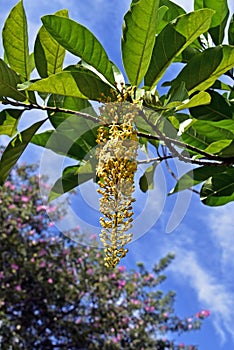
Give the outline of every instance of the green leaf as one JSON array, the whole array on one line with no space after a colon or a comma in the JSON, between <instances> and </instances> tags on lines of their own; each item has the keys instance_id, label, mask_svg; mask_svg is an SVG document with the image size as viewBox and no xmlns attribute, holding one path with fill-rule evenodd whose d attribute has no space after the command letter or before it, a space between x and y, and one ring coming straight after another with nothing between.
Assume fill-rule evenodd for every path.
<instances>
[{"instance_id":1,"label":"green leaf","mask_svg":"<svg viewBox=\"0 0 234 350\"><path fill-rule=\"evenodd\" d=\"M55 74L62 71L65 54L65 48L58 44L58 43L49 33L43 25L40 29L36 38L34 50L36 67L41 77L44 78L48 77L50 75ZM55 13L58 16L64 17L68 17L68 10L61 10Z\"/></svg>"},{"instance_id":2,"label":"green leaf","mask_svg":"<svg viewBox=\"0 0 234 350\"><path fill-rule=\"evenodd\" d=\"M188 14L182 15L167 25L157 37L154 47L150 64L145 77L145 85L152 89L162 77L164 73L173 60L200 35L208 30L214 11L207 9L203 9Z\"/></svg>"},{"instance_id":3,"label":"green leaf","mask_svg":"<svg viewBox=\"0 0 234 350\"><path fill-rule=\"evenodd\" d=\"M230 45L234 45L234 15L233 15L231 20L230 23L228 31L228 40Z\"/></svg>"},{"instance_id":4,"label":"green leaf","mask_svg":"<svg viewBox=\"0 0 234 350\"><path fill-rule=\"evenodd\" d=\"M45 119L34 124L20 133L15 136L8 145L2 155L2 156L0 160L0 185L2 185L8 176L12 168L16 163L28 145L31 140L33 136L37 131L43 124L47 119Z\"/></svg>"},{"instance_id":5,"label":"green leaf","mask_svg":"<svg viewBox=\"0 0 234 350\"><path fill-rule=\"evenodd\" d=\"M77 115L62 112L62 111L57 112L53 112L49 111L48 113L50 121L54 128L58 128L61 123L63 123L63 131L69 132L69 135L76 133L77 136L79 132L83 132L95 126L94 122L86 119ZM66 109L73 111L81 111L91 115L97 117L96 113L93 108L89 101L84 99L67 96L51 95L48 101L47 105L53 107L61 108ZM64 121L68 121L65 124Z\"/></svg>"},{"instance_id":6,"label":"green leaf","mask_svg":"<svg viewBox=\"0 0 234 350\"><path fill-rule=\"evenodd\" d=\"M69 135L69 131L65 129L65 131L61 130L63 128L58 128L57 131L52 130L48 130L39 134L37 134L32 138L31 142L39 146L49 149L58 154L72 158L78 160L82 160L86 157L88 157L88 155L96 145L97 127L94 129L88 130L83 133L77 133L77 137L71 137L75 135ZM66 120L62 125L66 124Z\"/></svg>"},{"instance_id":7,"label":"green leaf","mask_svg":"<svg viewBox=\"0 0 234 350\"><path fill-rule=\"evenodd\" d=\"M21 83L21 81L19 77L16 73L16 72L9 68L6 63L2 60L0 58L0 96L9 97L15 100L20 101L24 101L26 100L26 96L24 91L18 91L17 88L17 84Z\"/></svg>"},{"instance_id":8,"label":"green leaf","mask_svg":"<svg viewBox=\"0 0 234 350\"><path fill-rule=\"evenodd\" d=\"M156 162L149 166L139 180L139 185L142 192L147 192L150 188L150 190L154 188L154 174L156 167L158 163Z\"/></svg>"},{"instance_id":9,"label":"green leaf","mask_svg":"<svg viewBox=\"0 0 234 350\"><path fill-rule=\"evenodd\" d=\"M225 140L221 140L213 142L205 149L206 152L212 154L216 154L221 155L222 151L231 145L232 141L227 139L223 139Z\"/></svg>"},{"instance_id":10,"label":"green leaf","mask_svg":"<svg viewBox=\"0 0 234 350\"><path fill-rule=\"evenodd\" d=\"M190 145L202 150L206 149L209 146L210 142L210 141L206 136L198 134L198 132L193 127L189 127L189 129L186 128L186 131L182 133L181 137L183 142ZM192 154L197 154L197 152L193 152L191 151ZM187 150L187 152L191 152L189 151Z\"/></svg>"},{"instance_id":11,"label":"green leaf","mask_svg":"<svg viewBox=\"0 0 234 350\"><path fill-rule=\"evenodd\" d=\"M62 177L56 181L56 182L53 186L50 192L48 200L51 201L55 199L63 194L68 192L85 182L95 178L96 173L95 170L95 166L89 161L87 162L76 166L70 166L64 169Z\"/></svg>"},{"instance_id":12,"label":"green leaf","mask_svg":"<svg viewBox=\"0 0 234 350\"><path fill-rule=\"evenodd\" d=\"M181 177L177 182L176 186L170 191L170 195L183 190L189 189L203 182L209 178L213 175L217 173L220 173L228 169L227 167L223 167L201 166L203 167L196 168L192 170L181 176Z\"/></svg>"},{"instance_id":13,"label":"green leaf","mask_svg":"<svg viewBox=\"0 0 234 350\"><path fill-rule=\"evenodd\" d=\"M0 134L3 135L7 135L11 137L17 132L17 128L18 122L21 116L24 111L23 110L15 109L5 109L0 112Z\"/></svg>"},{"instance_id":14,"label":"green leaf","mask_svg":"<svg viewBox=\"0 0 234 350\"><path fill-rule=\"evenodd\" d=\"M234 139L234 120L232 119L226 119L224 120L216 121L212 121L198 120L194 123L193 124L193 129L197 131L198 134L206 136L209 140L213 141L217 141L227 139L225 140L230 140Z\"/></svg>"},{"instance_id":15,"label":"green leaf","mask_svg":"<svg viewBox=\"0 0 234 350\"><path fill-rule=\"evenodd\" d=\"M131 84L138 86L141 82L148 68L155 41L155 37L157 30L159 0L139 0L137 1L133 0L129 11L125 14L124 19L122 41L122 57L127 76Z\"/></svg>"},{"instance_id":16,"label":"green leaf","mask_svg":"<svg viewBox=\"0 0 234 350\"><path fill-rule=\"evenodd\" d=\"M8 62L11 68L21 75L25 80L29 80L30 73L29 60L28 38L27 25L27 21L23 5L23 1L19 1L17 5L12 9L4 25L3 32L3 44Z\"/></svg>"},{"instance_id":17,"label":"green leaf","mask_svg":"<svg viewBox=\"0 0 234 350\"><path fill-rule=\"evenodd\" d=\"M184 9L175 3L169 0L160 0L160 8L163 6L167 8L168 9L165 13L165 15L161 19L158 24L157 31L157 33L160 33L165 26L170 22L177 17L186 13Z\"/></svg>"},{"instance_id":18,"label":"green leaf","mask_svg":"<svg viewBox=\"0 0 234 350\"><path fill-rule=\"evenodd\" d=\"M219 156L221 156L225 158L234 158L234 139L232 142L220 151Z\"/></svg>"},{"instance_id":19,"label":"green leaf","mask_svg":"<svg viewBox=\"0 0 234 350\"><path fill-rule=\"evenodd\" d=\"M225 45L208 49L195 56L188 63L182 70L176 78L176 79L172 81L172 86L177 86L183 81L185 82L186 88L190 95L197 91L203 91L207 89L214 84L217 78L218 78L223 74L234 66L234 47ZM195 71L198 74L194 74Z\"/></svg>"},{"instance_id":20,"label":"green leaf","mask_svg":"<svg viewBox=\"0 0 234 350\"><path fill-rule=\"evenodd\" d=\"M205 105L210 103L211 99L209 93L202 91L192 97L190 100L185 100L181 106L176 107L177 112L178 111L189 108L197 106Z\"/></svg>"},{"instance_id":21,"label":"green leaf","mask_svg":"<svg viewBox=\"0 0 234 350\"><path fill-rule=\"evenodd\" d=\"M229 10L227 0L215 0L217 1L211 0L195 0L195 9L198 8L206 8L213 9L215 12L208 32L210 34L215 45L218 45L222 43L224 38L225 30L225 29L229 15Z\"/></svg>"},{"instance_id":22,"label":"green leaf","mask_svg":"<svg viewBox=\"0 0 234 350\"><path fill-rule=\"evenodd\" d=\"M112 70L112 64L109 60L107 55L104 49L100 43L97 39L87 28L76 22L67 18L65 18L53 15L48 15L41 18L46 29L56 41L66 49L75 55L79 57L99 71L110 83L114 84L114 78Z\"/></svg>"},{"instance_id":23,"label":"green leaf","mask_svg":"<svg viewBox=\"0 0 234 350\"><path fill-rule=\"evenodd\" d=\"M225 119L231 119L232 117L232 107L230 106L222 95L214 91L209 91L209 93L211 97L211 102L207 105L199 106L191 108L190 107L190 112L193 117L197 119L200 119L212 121L217 121Z\"/></svg>"},{"instance_id":24,"label":"green leaf","mask_svg":"<svg viewBox=\"0 0 234 350\"><path fill-rule=\"evenodd\" d=\"M206 181L201 190L200 195L201 201L206 205L213 206L217 206L224 205L234 200L234 168L228 168L227 170L219 174L215 174Z\"/></svg>"},{"instance_id":25,"label":"green leaf","mask_svg":"<svg viewBox=\"0 0 234 350\"><path fill-rule=\"evenodd\" d=\"M91 72L81 67L72 67L70 72L67 70L50 76L47 78L38 81L30 85L26 90L32 91L36 91L69 96L81 98L86 99L97 100L99 101L102 97L102 95L113 97L111 93L111 87L102 81L101 79Z\"/></svg>"}]
</instances>

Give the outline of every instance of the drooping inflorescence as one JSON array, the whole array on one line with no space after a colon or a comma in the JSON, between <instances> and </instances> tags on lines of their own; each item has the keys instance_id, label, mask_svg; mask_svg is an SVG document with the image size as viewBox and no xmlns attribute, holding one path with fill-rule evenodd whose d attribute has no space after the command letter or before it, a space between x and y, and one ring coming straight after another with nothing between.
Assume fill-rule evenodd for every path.
<instances>
[{"instance_id":1,"label":"drooping inflorescence","mask_svg":"<svg viewBox=\"0 0 234 350\"><path fill-rule=\"evenodd\" d=\"M104 246L105 252L105 265L113 269L119 262L121 258L125 256L128 250L124 246L132 240L132 234L128 232L132 226L133 217L132 203L136 200L132 197L134 190L134 175L137 169L137 163L136 159L137 155L138 141L136 131L134 128L134 121L137 111L137 107L126 103L107 103L101 110L101 115L100 117L101 125L98 130L97 141L99 145L97 152L98 162L96 172L99 179L98 183L100 188L97 190L101 194L100 203L100 211L103 215L100 219L102 229L100 235L100 239Z\"/></svg>"}]
</instances>

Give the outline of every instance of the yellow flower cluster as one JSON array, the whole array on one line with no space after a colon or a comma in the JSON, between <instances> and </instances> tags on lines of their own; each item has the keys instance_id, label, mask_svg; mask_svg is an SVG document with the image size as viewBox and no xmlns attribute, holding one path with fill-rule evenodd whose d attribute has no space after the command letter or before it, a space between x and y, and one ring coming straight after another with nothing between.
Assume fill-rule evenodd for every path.
<instances>
[{"instance_id":1,"label":"yellow flower cluster","mask_svg":"<svg viewBox=\"0 0 234 350\"><path fill-rule=\"evenodd\" d=\"M132 240L132 234L128 232L132 226L133 217L132 204L135 200L132 196L134 189L134 175L137 169L137 163L136 159L137 155L138 141L137 135L134 129L134 119L137 112L136 106L124 103L108 103L101 110L101 125L98 131L97 142L99 146L97 151L98 161L96 172L99 179L99 187L98 191L102 196L100 199L100 212L104 215L100 219L102 230L100 235L100 239L104 246L105 250L105 265L113 269L119 262L121 258L125 256L128 250L123 247Z\"/></svg>"}]
</instances>

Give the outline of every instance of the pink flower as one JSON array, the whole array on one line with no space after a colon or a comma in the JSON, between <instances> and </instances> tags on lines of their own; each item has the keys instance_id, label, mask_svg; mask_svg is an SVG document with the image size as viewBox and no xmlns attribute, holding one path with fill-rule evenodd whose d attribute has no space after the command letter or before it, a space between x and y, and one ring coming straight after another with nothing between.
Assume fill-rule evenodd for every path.
<instances>
[{"instance_id":1,"label":"pink flower","mask_svg":"<svg viewBox=\"0 0 234 350\"><path fill-rule=\"evenodd\" d=\"M13 204L10 204L8 207L8 209L13 209L17 207Z\"/></svg>"},{"instance_id":2,"label":"pink flower","mask_svg":"<svg viewBox=\"0 0 234 350\"><path fill-rule=\"evenodd\" d=\"M148 275L144 277L145 282L146 281L149 281L154 279L154 275L151 273L148 274Z\"/></svg>"},{"instance_id":3,"label":"pink flower","mask_svg":"<svg viewBox=\"0 0 234 350\"><path fill-rule=\"evenodd\" d=\"M124 266L119 266L118 269L119 272L124 272L126 269L126 267Z\"/></svg>"},{"instance_id":4,"label":"pink flower","mask_svg":"<svg viewBox=\"0 0 234 350\"><path fill-rule=\"evenodd\" d=\"M54 222L50 221L52 222L49 222L48 226L51 227L55 225Z\"/></svg>"},{"instance_id":5,"label":"pink flower","mask_svg":"<svg viewBox=\"0 0 234 350\"><path fill-rule=\"evenodd\" d=\"M53 284L53 279L51 278L49 278L48 281L49 284Z\"/></svg>"},{"instance_id":6,"label":"pink flower","mask_svg":"<svg viewBox=\"0 0 234 350\"><path fill-rule=\"evenodd\" d=\"M208 310L203 310L199 312L196 314L197 319L198 318L203 319L210 316L210 311Z\"/></svg>"},{"instance_id":7,"label":"pink flower","mask_svg":"<svg viewBox=\"0 0 234 350\"><path fill-rule=\"evenodd\" d=\"M46 262L45 261L41 261L39 265L39 266L43 268L46 267Z\"/></svg>"},{"instance_id":8,"label":"pink flower","mask_svg":"<svg viewBox=\"0 0 234 350\"><path fill-rule=\"evenodd\" d=\"M180 349L183 349L185 347L184 344L185 343L180 343L179 346Z\"/></svg>"},{"instance_id":9,"label":"pink flower","mask_svg":"<svg viewBox=\"0 0 234 350\"><path fill-rule=\"evenodd\" d=\"M15 288L16 291L21 291L22 289L20 285L17 285Z\"/></svg>"},{"instance_id":10,"label":"pink flower","mask_svg":"<svg viewBox=\"0 0 234 350\"><path fill-rule=\"evenodd\" d=\"M92 275L93 274L93 270L94 269L90 268L87 270L87 274Z\"/></svg>"},{"instance_id":11,"label":"pink flower","mask_svg":"<svg viewBox=\"0 0 234 350\"><path fill-rule=\"evenodd\" d=\"M0 271L0 279L3 279L4 277L4 272L2 271Z\"/></svg>"},{"instance_id":12,"label":"pink flower","mask_svg":"<svg viewBox=\"0 0 234 350\"><path fill-rule=\"evenodd\" d=\"M41 249L39 252L39 256L43 256L47 254L46 250L45 249Z\"/></svg>"},{"instance_id":13,"label":"pink flower","mask_svg":"<svg viewBox=\"0 0 234 350\"><path fill-rule=\"evenodd\" d=\"M48 208L44 205L39 205L36 207L36 211L38 212L44 210L45 210Z\"/></svg>"},{"instance_id":14,"label":"pink flower","mask_svg":"<svg viewBox=\"0 0 234 350\"><path fill-rule=\"evenodd\" d=\"M90 240L96 240L97 237L96 234L91 234L90 236Z\"/></svg>"},{"instance_id":15,"label":"pink flower","mask_svg":"<svg viewBox=\"0 0 234 350\"><path fill-rule=\"evenodd\" d=\"M48 213L52 213L53 212L57 209L56 206L52 206L48 208L47 211Z\"/></svg>"},{"instance_id":16,"label":"pink flower","mask_svg":"<svg viewBox=\"0 0 234 350\"><path fill-rule=\"evenodd\" d=\"M116 273L113 273L109 274L109 277L115 279L116 277Z\"/></svg>"},{"instance_id":17,"label":"pink flower","mask_svg":"<svg viewBox=\"0 0 234 350\"><path fill-rule=\"evenodd\" d=\"M119 343L121 340L121 335L119 334L117 334L117 336L112 338L113 343Z\"/></svg>"},{"instance_id":18,"label":"pink flower","mask_svg":"<svg viewBox=\"0 0 234 350\"><path fill-rule=\"evenodd\" d=\"M77 260L78 263L82 263L83 260L80 256Z\"/></svg>"},{"instance_id":19,"label":"pink flower","mask_svg":"<svg viewBox=\"0 0 234 350\"><path fill-rule=\"evenodd\" d=\"M139 305L140 303L140 301L136 299L132 299L131 302L131 303L135 305Z\"/></svg>"},{"instance_id":20,"label":"pink flower","mask_svg":"<svg viewBox=\"0 0 234 350\"><path fill-rule=\"evenodd\" d=\"M149 305L145 306L145 311L149 312L153 312L155 310L154 306L147 306Z\"/></svg>"},{"instance_id":21,"label":"pink flower","mask_svg":"<svg viewBox=\"0 0 234 350\"><path fill-rule=\"evenodd\" d=\"M21 201L26 203L30 201L30 198L24 195L22 196L21 197Z\"/></svg>"},{"instance_id":22,"label":"pink flower","mask_svg":"<svg viewBox=\"0 0 234 350\"><path fill-rule=\"evenodd\" d=\"M11 266L12 270L18 270L19 268L20 267L16 264L12 263Z\"/></svg>"},{"instance_id":23,"label":"pink flower","mask_svg":"<svg viewBox=\"0 0 234 350\"><path fill-rule=\"evenodd\" d=\"M122 289L126 284L126 281L124 280L119 280L118 283L118 289Z\"/></svg>"}]
</instances>

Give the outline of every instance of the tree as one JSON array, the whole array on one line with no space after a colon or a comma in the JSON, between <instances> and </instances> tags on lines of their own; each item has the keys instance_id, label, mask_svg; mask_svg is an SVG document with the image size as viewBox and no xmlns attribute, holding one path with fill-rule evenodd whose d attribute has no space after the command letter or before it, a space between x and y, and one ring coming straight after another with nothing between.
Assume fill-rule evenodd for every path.
<instances>
[{"instance_id":1,"label":"tree","mask_svg":"<svg viewBox=\"0 0 234 350\"><path fill-rule=\"evenodd\" d=\"M124 17L122 39L122 56L125 74L108 58L104 48L93 34L82 25L70 19L66 10L62 10L53 15L44 16L35 42L33 54L29 54L26 16L22 0L13 8L5 22L3 33L4 60L0 60L0 95L2 104L15 108L6 108L1 113L0 133L12 136L12 140L6 148L0 162L0 183L4 183L12 167L30 142L77 160L77 164L64 169L62 177L57 180L50 192L49 199L52 200L91 179L99 183L102 197L100 204L102 232L100 236L105 248L105 262L110 267L115 266L126 253L125 245L132 239L128 231L131 227L134 178L137 162L135 144L154 149L156 157L145 160L152 163L138 183L143 192L147 191L158 163L164 162L176 181L173 193L199 185L197 192L204 204L212 206L224 205L234 199L233 109L234 25L234 20L228 21L230 11L226 0L215 2L194 0L194 12L188 13L170 0L133 0L130 8ZM48 116L19 133L16 130L17 124L24 111L33 109L44 110ZM182 63L183 67L173 81L162 83L169 88L166 94L160 95L160 83L168 67L177 62ZM178 179L171 169L173 159L193 164L195 168ZM80 58L78 64L62 67L66 50ZM49 119L52 129L38 134L39 129ZM101 102L99 117L93 107L92 101ZM34 67L37 71L38 79L29 79ZM228 34L228 44L223 43L226 29ZM91 152L98 144L97 158ZM130 143L132 152L126 154ZM44 104L39 103L39 96L44 100ZM125 83L124 74L129 79Z\"/></svg>"},{"instance_id":2,"label":"tree","mask_svg":"<svg viewBox=\"0 0 234 350\"><path fill-rule=\"evenodd\" d=\"M185 346L181 341L178 345L178 336L182 333L199 329L203 319L210 315L208 310L203 310L191 317L179 318L174 311L175 292L164 292L158 288L166 278L162 273L173 260L173 255L169 254L156 263L152 271L148 271L143 264L139 264L136 270L127 271L125 266L120 266L113 271L106 268L102 262L102 250L79 245L61 236L55 229L48 218L45 207L38 198L39 184L40 179L35 174L35 168L31 166L20 166L14 170L0 192L1 200L5 204L0 216L1 231L0 242L0 278L1 282L0 301L0 341L1 349L100 349L141 349L176 350L181 349L194 350L198 348L194 345ZM51 206L47 210L53 212L55 207Z\"/></svg>"}]
</instances>

